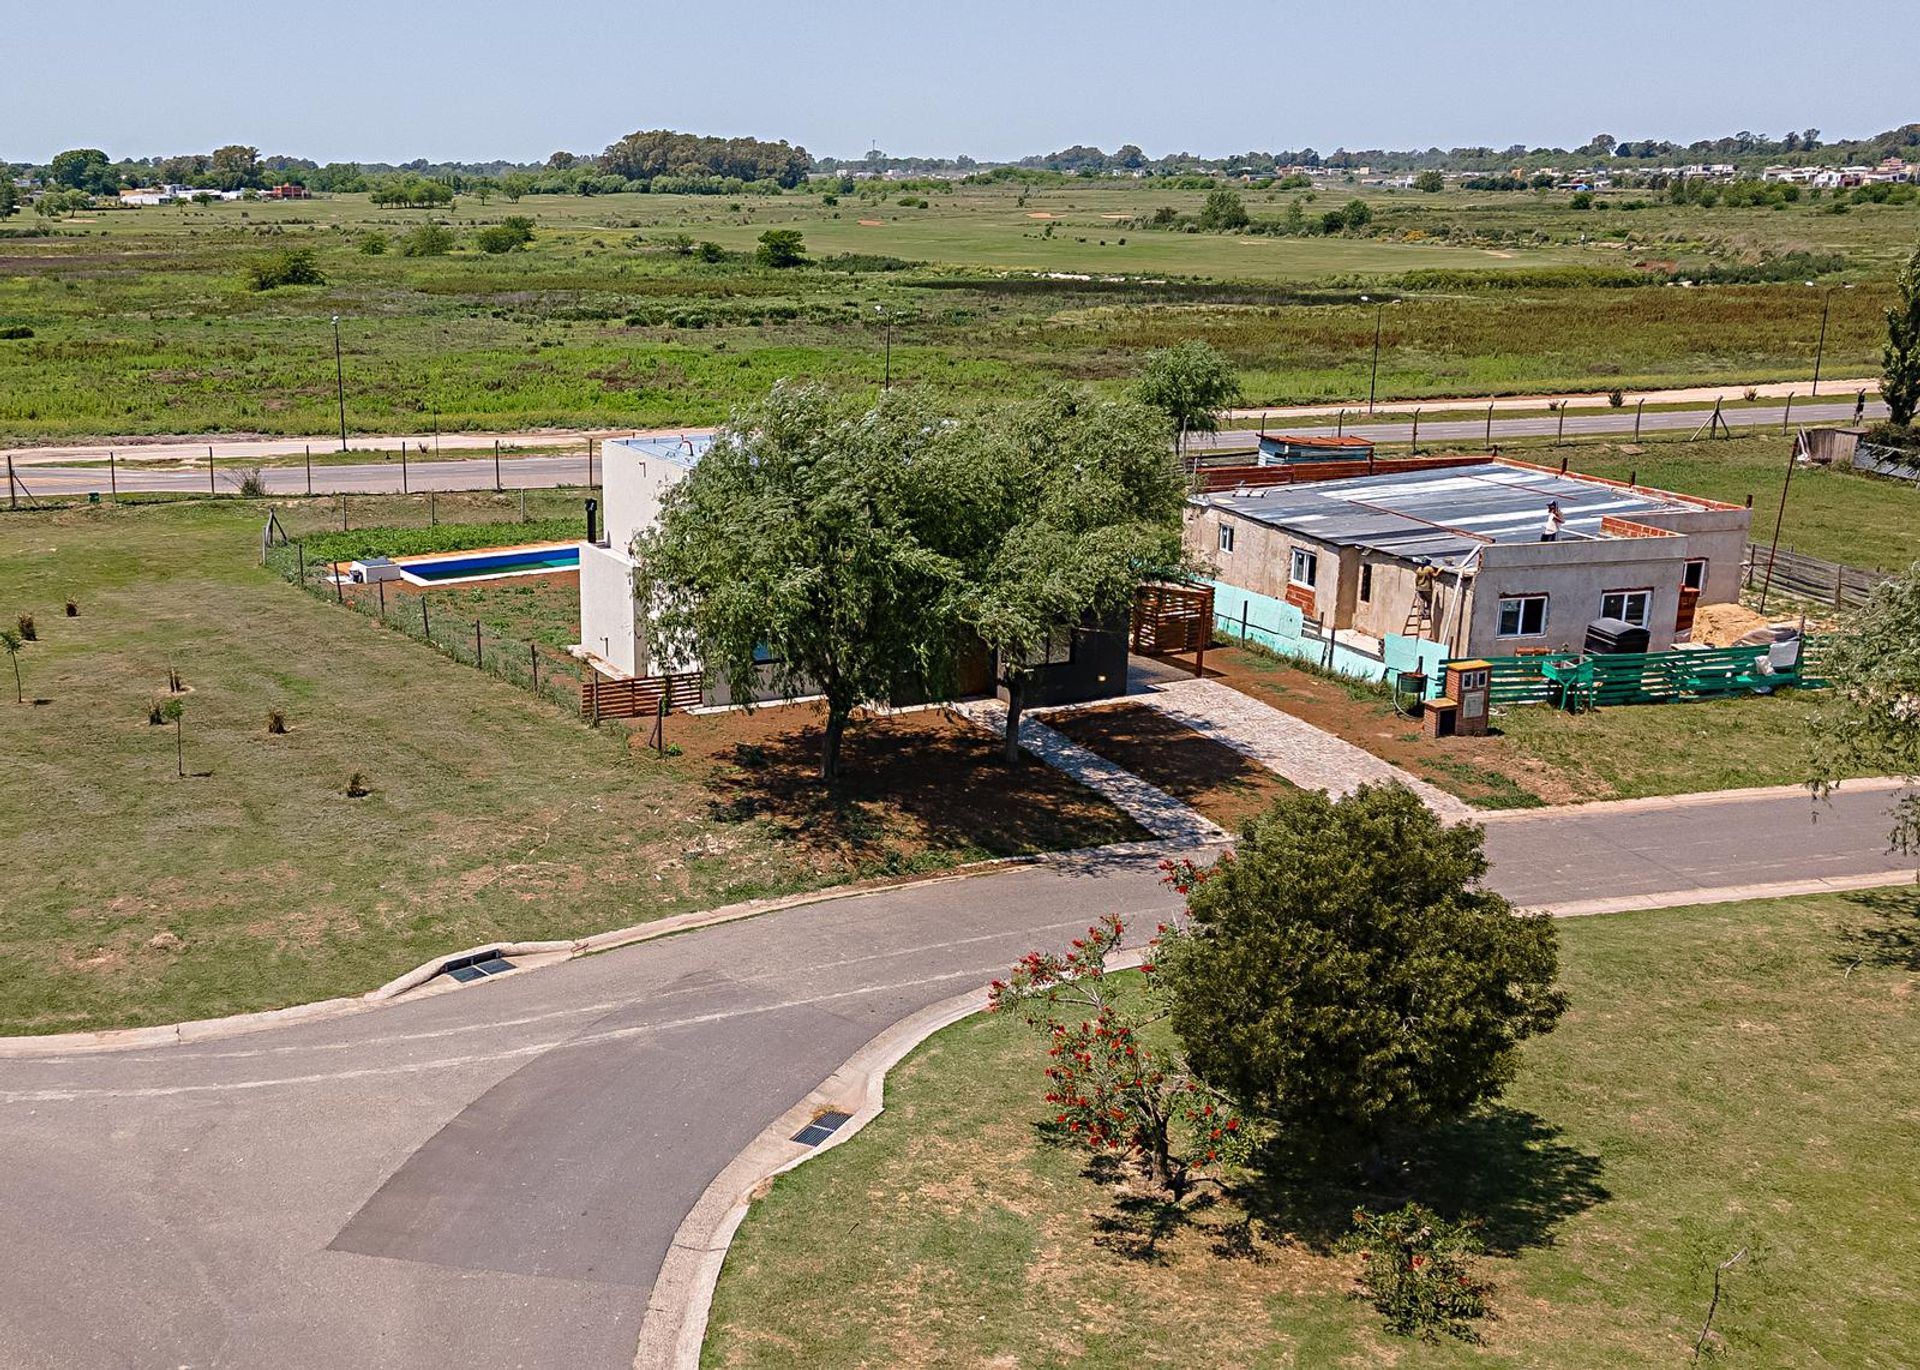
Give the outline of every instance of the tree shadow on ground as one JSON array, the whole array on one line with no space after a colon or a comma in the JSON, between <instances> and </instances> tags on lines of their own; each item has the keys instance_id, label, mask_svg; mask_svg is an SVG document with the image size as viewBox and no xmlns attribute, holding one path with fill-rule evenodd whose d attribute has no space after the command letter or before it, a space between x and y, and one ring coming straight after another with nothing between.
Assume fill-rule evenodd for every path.
<instances>
[{"instance_id":1,"label":"tree shadow on ground","mask_svg":"<svg viewBox=\"0 0 1920 1370\"><path fill-rule=\"evenodd\" d=\"M843 738L840 778L830 786L817 778L823 730L816 721L743 740L718 756L708 786L712 816L721 821L765 821L788 840L859 863L892 860L911 870L914 858L929 852L961 852L994 856L1089 846L1147 835L1091 792L1046 765L1005 766L995 740L936 711L856 723Z\"/></svg>"},{"instance_id":2,"label":"tree shadow on ground","mask_svg":"<svg viewBox=\"0 0 1920 1370\"><path fill-rule=\"evenodd\" d=\"M1275 1149L1264 1154L1256 1174L1230 1191L1265 1235L1275 1240L1291 1239L1324 1253L1350 1232L1355 1207L1393 1208L1414 1200L1451 1219L1475 1221L1489 1253L1511 1256L1526 1248L1549 1245L1562 1222L1612 1197L1601 1182L1601 1160L1562 1141L1561 1130L1537 1115L1509 1107L1497 1107L1430 1133L1399 1153L1405 1158L1384 1178L1365 1178L1357 1166L1313 1162Z\"/></svg>"},{"instance_id":3,"label":"tree shadow on ground","mask_svg":"<svg viewBox=\"0 0 1920 1370\"><path fill-rule=\"evenodd\" d=\"M1859 923L1840 930L1839 945L1833 956L1834 962L1848 971L1862 966L1895 970L1920 971L1920 886L1910 884L1900 887L1862 891L1846 896L1846 902L1859 908L1867 917Z\"/></svg>"}]
</instances>

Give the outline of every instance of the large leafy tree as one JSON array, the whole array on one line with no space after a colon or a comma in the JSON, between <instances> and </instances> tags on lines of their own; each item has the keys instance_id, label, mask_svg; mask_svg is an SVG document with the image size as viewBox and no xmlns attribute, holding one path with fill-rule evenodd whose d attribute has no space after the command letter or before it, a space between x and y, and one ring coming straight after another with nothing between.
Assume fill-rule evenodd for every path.
<instances>
[{"instance_id":1,"label":"large leafy tree","mask_svg":"<svg viewBox=\"0 0 1920 1370\"><path fill-rule=\"evenodd\" d=\"M997 654L1009 700L1006 757L1015 760L1030 661L1049 639L1076 628L1097 626L1127 614L1136 588L1145 580L1180 575L1186 568L1180 533L1188 485L1177 463L1171 459L1157 415L1137 404L1099 400L1062 388L999 416L988 439L964 447L968 468L943 473L943 483L954 493L955 541L969 573L960 599L966 624Z\"/></svg>"},{"instance_id":2,"label":"large leafy tree","mask_svg":"<svg viewBox=\"0 0 1920 1370\"><path fill-rule=\"evenodd\" d=\"M639 593L656 604L655 629L667 651L697 655L741 697L752 698L763 671L787 694L819 693L827 708L821 778L838 775L841 738L853 711L862 704L888 700L915 681L937 695L954 677L962 567L940 549L946 499L930 476L936 448L970 439L972 430L943 425L916 399L895 393L870 410L860 410L818 388L781 382L763 402L739 414L687 477L668 492L658 524L638 540Z\"/></svg>"},{"instance_id":3,"label":"large leafy tree","mask_svg":"<svg viewBox=\"0 0 1920 1370\"><path fill-rule=\"evenodd\" d=\"M1889 774L1904 777L1909 786L1895 797L1890 843L1902 852L1920 851L1920 562L1915 562L1902 575L1880 584L1843 630L1830 639L1821 672L1832 683L1812 717L1813 789L1823 798L1848 775Z\"/></svg>"},{"instance_id":4,"label":"large leafy tree","mask_svg":"<svg viewBox=\"0 0 1920 1370\"><path fill-rule=\"evenodd\" d=\"M1920 248L1917 248L1904 265L1897 279L1895 304L1886 311L1888 339L1883 351L1883 373L1881 392L1889 407L1891 422L1903 426L1911 423L1920 403Z\"/></svg>"},{"instance_id":5,"label":"large leafy tree","mask_svg":"<svg viewBox=\"0 0 1920 1370\"><path fill-rule=\"evenodd\" d=\"M1289 795L1245 827L1235 851L1189 881L1190 925L1162 939L1156 978L1172 999L1171 1021L1197 1077L1265 1117L1296 1147L1321 1154L1375 1156L1388 1141L1463 1114L1499 1094L1514 1073L1520 1040L1552 1029L1566 1002L1555 988L1557 949L1554 928L1545 917L1519 915L1504 899L1478 885L1487 869L1480 828L1444 825L1409 790L1390 786L1360 789L1337 802L1316 791Z\"/></svg>"},{"instance_id":6,"label":"large leafy tree","mask_svg":"<svg viewBox=\"0 0 1920 1370\"><path fill-rule=\"evenodd\" d=\"M1175 451L1183 453L1187 435L1194 432L1217 433L1221 412L1240 398L1239 376L1227 358L1205 340L1194 339L1149 353L1134 392L1140 402L1165 415L1175 435Z\"/></svg>"}]
</instances>

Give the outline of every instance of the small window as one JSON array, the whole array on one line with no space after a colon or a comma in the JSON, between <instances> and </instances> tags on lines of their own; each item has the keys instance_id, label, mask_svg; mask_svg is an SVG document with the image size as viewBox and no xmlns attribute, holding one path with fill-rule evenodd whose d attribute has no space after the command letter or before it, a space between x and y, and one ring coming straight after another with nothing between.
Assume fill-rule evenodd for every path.
<instances>
[{"instance_id":1,"label":"small window","mask_svg":"<svg viewBox=\"0 0 1920 1370\"><path fill-rule=\"evenodd\" d=\"M1683 573L1683 587L1696 590L1704 589L1708 564L1706 559L1690 559L1685 563Z\"/></svg>"},{"instance_id":2,"label":"small window","mask_svg":"<svg viewBox=\"0 0 1920 1370\"><path fill-rule=\"evenodd\" d=\"M1362 563L1360 570L1358 597L1361 602L1370 603L1372 599L1373 573L1373 567L1371 563Z\"/></svg>"},{"instance_id":3,"label":"small window","mask_svg":"<svg viewBox=\"0 0 1920 1370\"><path fill-rule=\"evenodd\" d=\"M1219 528L1219 551L1227 553L1231 553L1234 549L1235 528L1229 524L1222 523Z\"/></svg>"},{"instance_id":4,"label":"small window","mask_svg":"<svg viewBox=\"0 0 1920 1370\"><path fill-rule=\"evenodd\" d=\"M1600 613L1601 617L1619 619L1635 626L1646 627L1650 623L1651 590L1633 590L1609 591L1603 595Z\"/></svg>"},{"instance_id":5,"label":"small window","mask_svg":"<svg viewBox=\"0 0 1920 1370\"><path fill-rule=\"evenodd\" d=\"M1548 600L1546 596L1518 596L1499 599L1498 637L1517 637L1542 635L1546 630Z\"/></svg>"},{"instance_id":6,"label":"small window","mask_svg":"<svg viewBox=\"0 0 1920 1370\"><path fill-rule=\"evenodd\" d=\"M1070 629L1060 629L1050 633L1021 659L1021 665L1030 668L1047 665L1068 663L1073 660L1076 634Z\"/></svg>"},{"instance_id":7,"label":"small window","mask_svg":"<svg viewBox=\"0 0 1920 1370\"><path fill-rule=\"evenodd\" d=\"M1310 588L1317 586L1317 553L1295 547L1290 552L1290 583Z\"/></svg>"}]
</instances>

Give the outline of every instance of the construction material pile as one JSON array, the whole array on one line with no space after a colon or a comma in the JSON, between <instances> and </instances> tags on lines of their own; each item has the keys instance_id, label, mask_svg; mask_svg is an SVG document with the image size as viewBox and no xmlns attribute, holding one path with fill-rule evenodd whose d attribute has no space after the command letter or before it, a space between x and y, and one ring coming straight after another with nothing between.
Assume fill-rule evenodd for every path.
<instances>
[{"instance_id":1,"label":"construction material pile","mask_svg":"<svg viewBox=\"0 0 1920 1370\"><path fill-rule=\"evenodd\" d=\"M1700 606L1695 612L1689 640L1693 645L1719 648L1739 645L1751 635L1765 632L1770 622L1766 617L1738 603L1717 603ZM1755 640L1764 641L1771 637L1762 637Z\"/></svg>"}]
</instances>

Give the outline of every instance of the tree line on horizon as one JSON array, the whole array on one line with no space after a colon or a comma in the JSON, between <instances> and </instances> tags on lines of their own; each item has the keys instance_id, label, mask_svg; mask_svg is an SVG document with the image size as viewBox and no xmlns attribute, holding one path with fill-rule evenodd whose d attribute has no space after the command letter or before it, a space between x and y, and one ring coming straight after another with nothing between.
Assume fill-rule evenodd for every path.
<instances>
[{"instance_id":1,"label":"tree line on horizon","mask_svg":"<svg viewBox=\"0 0 1920 1370\"><path fill-rule=\"evenodd\" d=\"M1823 142L1821 129L1811 127L1774 137L1749 131L1682 144L1662 139L1620 139L1602 132L1577 148L1533 146L1337 150L1324 154L1311 147L1207 157L1181 151L1154 158L1131 142L1110 153L1086 144L998 163L971 157L893 157L873 148L861 158L814 158L800 145L745 137L726 138L661 129L636 131L616 140L597 155L558 150L542 162L486 162L324 163L289 155L263 155L254 147L234 143L208 152L113 160L101 149L66 149L44 164L0 161L1 180L20 178L45 187L109 196L122 188L163 183L230 192L293 182L319 192L364 193L389 178L407 176L440 182L457 192L485 180L508 194L609 193L630 190L733 193L749 187L775 191L799 186L809 175L1026 173L1071 176L1279 175L1284 169L1489 172L1528 169L1574 159L1631 170L1686 161L1750 167L1768 163L1836 165L1920 157L1920 121L1858 139Z\"/></svg>"}]
</instances>

